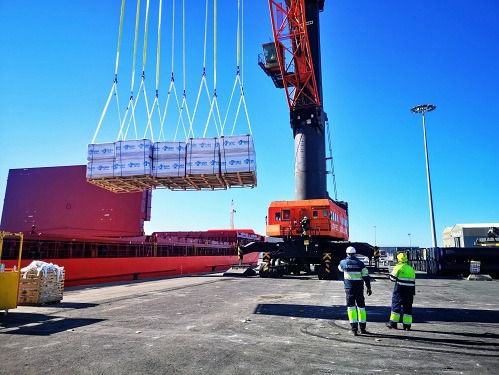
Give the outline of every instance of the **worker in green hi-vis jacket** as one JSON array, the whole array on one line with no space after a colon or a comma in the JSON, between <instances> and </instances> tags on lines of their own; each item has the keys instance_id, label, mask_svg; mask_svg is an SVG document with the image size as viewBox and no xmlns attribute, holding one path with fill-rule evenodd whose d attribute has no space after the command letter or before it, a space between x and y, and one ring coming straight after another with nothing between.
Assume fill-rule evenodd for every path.
<instances>
[{"instance_id":1,"label":"worker in green hi-vis jacket","mask_svg":"<svg viewBox=\"0 0 499 375\"><path fill-rule=\"evenodd\" d=\"M397 264L390 275L390 280L396 283L395 284L392 296L392 304L390 318L389 322L386 324L388 328L392 328L397 329L397 325L402 314L403 329L409 331L413 322L412 311L413 300L415 293L415 270L408 264L407 253L399 253L397 256Z\"/></svg>"}]
</instances>

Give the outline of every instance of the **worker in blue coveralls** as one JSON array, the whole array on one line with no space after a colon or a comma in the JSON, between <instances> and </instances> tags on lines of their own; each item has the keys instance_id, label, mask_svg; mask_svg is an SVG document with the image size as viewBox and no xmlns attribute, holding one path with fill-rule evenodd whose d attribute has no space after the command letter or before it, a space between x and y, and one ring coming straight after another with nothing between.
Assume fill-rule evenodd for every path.
<instances>
[{"instance_id":1,"label":"worker in blue coveralls","mask_svg":"<svg viewBox=\"0 0 499 375\"><path fill-rule=\"evenodd\" d=\"M355 256L356 250L353 246L349 246L346 250L347 257L339 262L338 268L344 275L344 285L346 296L347 312L352 334L357 336L360 325L360 333L364 334L368 334L366 327L366 320L367 316L365 307L364 290L364 282L367 289L367 294L369 297L372 293L368 271L364 263Z\"/></svg>"},{"instance_id":2,"label":"worker in blue coveralls","mask_svg":"<svg viewBox=\"0 0 499 375\"><path fill-rule=\"evenodd\" d=\"M390 317L388 323L386 323L387 327L393 329L397 329L397 325L402 314L403 329L408 331L411 329L412 321L412 310L413 300L415 293L415 270L408 264L407 253L399 253L397 256L397 264L390 275L390 280L396 283L395 284L392 296L392 304Z\"/></svg>"}]
</instances>

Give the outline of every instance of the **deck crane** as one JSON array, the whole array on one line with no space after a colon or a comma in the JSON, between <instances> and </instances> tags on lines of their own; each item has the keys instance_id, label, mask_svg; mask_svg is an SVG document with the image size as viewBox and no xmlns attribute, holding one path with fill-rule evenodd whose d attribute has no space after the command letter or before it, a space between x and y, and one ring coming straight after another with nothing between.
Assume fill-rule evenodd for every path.
<instances>
[{"instance_id":1,"label":"deck crane","mask_svg":"<svg viewBox=\"0 0 499 375\"><path fill-rule=\"evenodd\" d=\"M324 9L324 0L268 0L273 30L274 42L262 44L263 52L259 57L259 65L272 80L276 87L284 89L290 111L290 122L293 133L295 150L295 188L296 200L271 202L268 210L266 233L273 241L247 244L242 250L243 253L258 251L263 252L263 262L260 268L260 277L277 277L287 274L298 274L302 271L317 272L319 279L336 279L336 266L340 259L344 257L346 247L353 244L360 253L371 256L373 250L371 246L365 243L348 243L349 234L348 225L348 206L346 202L336 201L328 196L326 177L325 126L328 118L323 108L323 100L319 25L319 14Z\"/></svg>"}]
</instances>

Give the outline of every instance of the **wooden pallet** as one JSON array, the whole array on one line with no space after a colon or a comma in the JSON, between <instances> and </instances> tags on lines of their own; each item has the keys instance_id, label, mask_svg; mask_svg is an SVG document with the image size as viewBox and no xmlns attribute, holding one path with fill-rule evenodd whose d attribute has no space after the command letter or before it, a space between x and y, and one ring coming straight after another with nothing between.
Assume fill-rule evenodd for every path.
<instances>
[{"instance_id":1,"label":"wooden pallet","mask_svg":"<svg viewBox=\"0 0 499 375\"><path fill-rule=\"evenodd\" d=\"M95 185L115 193L122 193L141 192L147 189L159 187L159 182L151 176L145 176L140 176L116 177L101 178L97 179L87 179L88 182Z\"/></svg>"},{"instance_id":2,"label":"wooden pallet","mask_svg":"<svg viewBox=\"0 0 499 375\"><path fill-rule=\"evenodd\" d=\"M38 305L46 303L57 302L61 301L63 297L65 275L63 270L58 280L56 271L48 271L45 277L42 271L38 274L37 270L30 270L21 276L19 284L18 305Z\"/></svg>"},{"instance_id":3,"label":"wooden pallet","mask_svg":"<svg viewBox=\"0 0 499 375\"><path fill-rule=\"evenodd\" d=\"M227 187L231 188L240 187L249 187L253 188L257 186L256 170L251 172L237 172L223 173L222 178Z\"/></svg>"},{"instance_id":4,"label":"wooden pallet","mask_svg":"<svg viewBox=\"0 0 499 375\"><path fill-rule=\"evenodd\" d=\"M165 188L171 190L199 190L194 186L187 180L186 180L185 176L176 176L172 177L156 177L155 179L158 184L157 188Z\"/></svg>"},{"instance_id":5,"label":"wooden pallet","mask_svg":"<svg viewBox=\"0 0 499 375\"><path fill-rule=\"evenodd\" d=\"M88 182L115 193L122 193L141 192L147 189L156 188L164 188L172 190L220 190L229 188L244 187L248 187L253 188L257 186L256 171L250 172L234 172L219 174L192 174L185 176L159 177L155 178L151 176L109 177L111 178L87 179Z\"/></svg>"},{"instance_id":6,"label":"wooden pallet","mask_svg":"<svg viewBox=\"0 0 499 375\"><path fill-rule=\"evenodd\" d=\"M220 190L228 188L226 184L220 174L193 174L185 176L185 179L192 185L195 190Z\"/></svg>"}]
</instances>

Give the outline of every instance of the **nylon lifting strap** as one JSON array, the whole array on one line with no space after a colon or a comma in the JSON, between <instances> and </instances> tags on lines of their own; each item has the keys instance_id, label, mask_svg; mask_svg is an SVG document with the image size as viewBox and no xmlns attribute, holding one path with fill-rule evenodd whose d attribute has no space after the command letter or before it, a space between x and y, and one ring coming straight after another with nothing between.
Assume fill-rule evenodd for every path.
<instances>
[{"instance_id":1,"label":"nylon lifting strap","mask_svg":"<svg viewBox=\"0 0 499 375\"><path fill-rule=\"evenodd\" d=\"M122 139L126 139L128 134L131 118L135 119L135 109L139 101L140 95L143 93L146 111L148 117L151 111L150 111L145 82L145 68L147 60L147 41L148 33L149 11L150 0L147 0L146 3L145 18L144 31L143 43L142 64L142 76L140 85L138 91L137 98L135 98L131 106L132 115L128 122L127 128L123 131L119 133ZM137 130L135 126L135 138L138 139ZM147 132L147 126L143 137L144 139ZM151 131L151 140L153 140L153 135Z\"/></svg>"},{"instance_id":2,"label":"nylon lifting strap","mask_svg":"<svg viewBox=\"0 0 499 375\"><path fill-rule=\"evenodd\" d=\"M218 106L217 95L217 0L214 0L213 11L213 53L214 57L213 66L213 75L214 73L213 82L213 98L211 101L210 109L203 134L203 137L206 137L207 129L211 118L213 115L213 121L214 121L218 137L220 134L222 122L221 121L220 111ZM219 131L217 123L217 118L220 127L220 131ZM214 108L216 111L216 115L215 117Z\"/></svg>"},{"instance_id":3,"label":"nylon lifting strap","mask_svg":"<svg viewBox=\"0 0 499 375\"><path fill-rule=\"evenodd\" d=\"M122 36L123 24L125 9L125 0L122 0L120 12L119 33L118 37L116 57L115 64L115 70L113 83L100 118L95 132L91 144L95 143L98 134L102 125L103 120L106 115L113 93L116 97L118 109L118 116L120 116L119 101L117 89L117 78L119 62L121 44ZM121 118L119 118L120 122L121 124Z\"/></svg>"},{"instance_id":4,"label":"nylon lifting strap","mask_svg":"<svg viewBox=\"0 0 499 375\"><path fill-rule=\"evenodd\" d=\"M175 43L175 0L172 0L172 25L171 48L171 77L165 105L163 110L163 114L160 120L160 127L159 138L164 140L164 125L168 111L171 97L172 93L173 93L179 114L177 121L177 127L174 136L174 141L176 140L178 131L179 124L181 123L184 131L184 139L188 138L187 137L187 133L185 129L185 123L182 114L182 108L178 96L175 83L174 72L174 61L175 51L174 47ZM185 15L185 6L183 2L183 12Z\"/></svg>"},{"instance_id":5,"label":"nylon lifting strap","mask_svg":"<svg viewBox=\"0 0 499 375\"><path fill-rule=\"evenodd\" d=\"M118 136L118 140L124 140L125 138L123 131L125 123L127 120L130 109L134 106L134 95L135 79L135 75L137 56L138 36L139 30L140 12L140 8L141 0L137 0L136 11L135 23L134 42L133 51L132 68L131 77L130 92L130 96L128 104L126 108L126 112L120 125L120 130ZM133 121L135 134L135 138L138 138L137 133L137 128L135 115L133 110L128 123L127 132L130 125L130 121Z\"/></svg>"},{"instance_id":6,"label":"nylon lifting strap","mask_svg":"<svg viewBox=\"0 0 499 375\"><path fill-rule=\"evenodd\" d=\"M192 128L192 123L194 123L198 107L201 94L204 87L208 102L211 108L211 98L208 87L207 83L206 74L206 67L207 45L207 38L208 30L207 32L208 20L208 0L205 0L205 18L204 33L203 56L203 63L201 79L199 88L191 120L191 124L190 133L194 134L193 133Z\"/></svg>"},{"instance_id":7,"label":"nylon lifting strap","mask_svg":"<svg viewBox=\"0 0 499 375\"><path fill-rule=\"evenodd\" d=\"M238 5L237 30L236 63L236 75L228 105L222 126L222 135L223 135L234 94L237 86L239 90L240 95L230 135L234 134L236 124L238 119L241 106L243 106L245 112L246 120L250 135L252 131L246 103L244 95L244 90L242 76L243 68L243 64L241 56L243 50L244 10L243 0L238 0Z\"/></svg>"},{"instance_id":8,"label":"nylon lifting strap","mask_svg":"<svg viewBox=\"0 0 499 375\"><path fill-rule=\"evenodd\" d=\"M158 21L157 37L156 58L156 79L155 94L155 98L151 106L151 109L148 115L147 126L144 135L145 139L147 132L148 127L151 133L151 137L152 141L154 137L153 134L152 121L151 121L155 108L157 109L159 119L161 120L161 112L159 104L159 88L160 66L160 55L161 47L160 49L161 41L160 37L161 33L162 9L162 0L159 0Z\"/></svg>"},{"instance_id":9,"label":"nylon lifting strap","mask_svg":"<svg viewBox=\"0 0 499 375\"><path fill-rule=\"evenodd\" d=\"M192 131L192 137L194 136L192 130L192 123L186 98L187 93L186 82L186 75L187 77L186 68L186 40L185 13L185 0L183 0L182 3L182 66L183 88L183 92L179 115L177 122L177 128L176 133L181 122L186 138L190 136ZM189 130L186 134L185 125L183 115L184 109L187 116L187 120L189 124Z\"/></svg>"}]
</instances>

